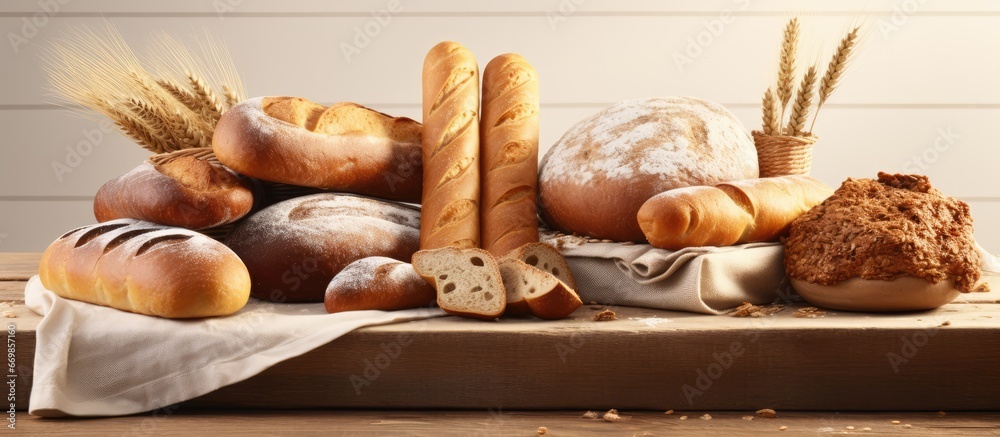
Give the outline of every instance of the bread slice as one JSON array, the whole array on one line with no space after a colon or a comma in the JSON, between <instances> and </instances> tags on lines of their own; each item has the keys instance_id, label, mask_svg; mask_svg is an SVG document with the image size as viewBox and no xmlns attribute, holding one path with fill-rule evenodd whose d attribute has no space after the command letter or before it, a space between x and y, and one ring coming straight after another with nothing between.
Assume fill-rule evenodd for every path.
<instances>
[{"instance_id":1,"label":"bread slice","mask_svg":"<svg viewBox=\"0 0 1000 437\"><path fill-rule=\"evenodd\" d=\"M561 281L552 274L529 265L517 259L504 259L499 264L499 268L507 295L509 313L515 314L526 306L532 315L545 319L560 319L566 317L582 305L582 301L574 290Z\"/></svg>"},{"instance_id":2,"label":"bread slice","mask_svg":"<svg viewBox=\"0 0 1000 437\"><path fill-rule=\"evenodd\" d=\"M476 248L459 249L451 247L418 251L412 258L412 264L417 273L437 290L437 304L447 313L460 316L483 319L494 319L502 315L506 306L506 295L496 260L486 251Z\"/></svg>"},{"instance_id":3,"label":"bread slice","mask_svg":"<svg viewBox=\"0 0 1000 437\"><path fill-rule=\"evenodd\" d=\"M559 251L549 244L538 242L524 244L518 248L513 250L501 257L501 260L510 259L518 259L532 266L550 273L564 283L573 290L577 289L576 283L570 268L564 257Z\"/></svg>"}]
</instances>

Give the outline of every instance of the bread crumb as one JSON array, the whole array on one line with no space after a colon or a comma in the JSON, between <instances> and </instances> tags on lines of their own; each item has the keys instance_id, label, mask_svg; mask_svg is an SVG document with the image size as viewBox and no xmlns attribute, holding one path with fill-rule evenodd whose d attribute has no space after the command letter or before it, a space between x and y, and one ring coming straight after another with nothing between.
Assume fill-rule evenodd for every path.
<instances>
[{"instance_id":1,"label":"bread crumb","mask_svg":"<svg viewBox=\"0 0 1000 437\"><path fill-rule=\"evenodd\" d=\"M944 416L947 414L943 411L939 411L937 414L939 415L937 416Z\"/></svg>"},{"instance_id":2,"label":"bread crumb","mask_svg":"<svg viewBox=\"0 0 1000 437\"><path fill-rule=\"evenodd\" d=\"M603 415L603 421L614 423L624 420L626 419L620 416L617 409L611 409Z\"/></svg>"},{"instance_id":3,"label":"bread crumb","mask_svg":"<svg viewBox=\"0 0 1000 437\"><path fill-rule=\"evenodd\" d=\"M589 305L600 305L595 301L591 301L590 300Z\"/></svg>"},{"instance_id":4,"label":"bread crumb","mask_svg":"<svg viewBox=\"0 0 1000 437\"><path fill-rule=\"evenodd\" d=\"M783 431L787 430L789 428L786 426L780 426L778 429L778 430Z\"/></svg>"},{"instance_id":5,"label":"bread crumb","mask_svg":"<svg viewBox=\"0 0 1000 437\"><path fill-rule=\"evenodd\" d=\"M752 421L754 418L754 416L746 415L744 416L742 416L742 420Z\"/></svg>"},{"instance_id":6,"label":"bread crumb","mask_svg":"<svg viewBox=\"0 0 1000 437\"><path fill-rule=\"evenodd\" d=\"M605 310L596 314L593 318L594 321L604 321L617 320L617 316L616 313L610 310Z\"/></svg>"},{"instance_id":7,"label":"bread crumb","mask_svg":"<svg viewBox=\"0 0 1000 437\"><path fill-rule=\"evenodd\" d=\"M684 415L685 416L681 416L680 415L679 420L687 420L688 416Z\"/></svg>"},{"instance_id":8,"label":"bread crumb","mask_svg":"<svg viewBox=\"0 0 1000 437\"><path fill-rule=\"evenodd\" d=\"M846 426L845 430L846 429L849 430L853 430L856 428L853 426Z\"/></svg>"},{"instance_id":9,"label":"bread crumb","mask_svg":"<svg viewBox=\"0 0 1000 437\"><path fill-rule=\"evenodd\" d=\"M863 430L861 431L870 431L873 429L869 427L865 427L861 429Z\"/></svg>"},{"instance_id":10,"label":"bread crumb","mask_svg":"<svg viewBox=\"0 0 1000 437\"><path fill-rule=\"evenodd\" d=\"M799 309L793 313L793 317L800 318L813 318L822 317L827 314L825 310L822 310L816 307L805 307Z\"/></svg>"},{"instance_id":11,"label":"bread crumb","mask_svg":"<svg viewBox=\"0 0 1000 437\"><path fill-rule=\"evenodd\" d=\"M775 410L767 408L763 409L761 409L756 411L755 413L757 417L766 418L773 418L777 417L777 414Z\"/></svg>"},{"instance_id":12,"label":"bread crumb","mask_svg":"<svg viewBox=\"0 0 1000 437\"><path fill-rule=\"evenodd\" d=\"M3 317L8 318L17 318L16 314L12 311L8 310L9 311L5 311L2 313Z\"/></svg>"},{"instance_id":13,"label":"bread crumb","mask_svg":"<svg viewBox=\"0 0 1000 437\"><path fill-rule=\"evenodd\" d=\"M909 424L905 424L901 426L903 427L902 428L908 429L913 427Z\"/></svg>"},{"instance_id":14,"label":"bread crumb","mask_svg":"<svg viewBox=\"0 0 1000 437\"><path fill-rule=\"evenodd\" d=\"M946 326L950 326L951 324L951 322L949 321L945 321L943 322L939 325L943 327Z\"/></svg>"},{"instance_id":15,"label":"bread crumb","mask_svg":"<svg viewBox=\"0 0 1000 437\"><path fill-rule=\"evenodd\" d=\"M780 304L757 306L745 301L743 304L732 311L729 315L733 317L763 317L778 313L785 309L785 305Z\"/></svg>"},{"instance_id":16,"label":"bread crumb","mask_svg":"<svg viewBox=\"0 0 1000 437\"><path fill-rule=\"evenodd\" d=\"M582 418L589 419L597 419L599 415L597 412L593 411L588 411L582 415Z\"/></svg>"},{"instance_id":17,"label":"bread crumb","mask_svg":"<svg viewBox=\"0 0 1000 437\"><path fill-rule=\"evenodd\" d=\"M712 416L711 415L706 413L700 417L700 419L705 420L711 420L712 418Z\"/></svg>"},{"instance_id":18,"label":"bread crumb","mask_svg":"<svg viewBox=\"0 0 1000 437\"><path fill-rule=\"evenodd\" d=\"M891 424L895 425L899 425L901 422L898 420L894 420L890 422L892 423Z\"/></svg>"},{"instance_id":19,"label":"bread crumb","mask_svg":"<svg viewBox=\"0 0 1000 437\"><path fill-rule=\"evenodd\" d=\"M981 282L980 284L975 287L972 291L975 292L990 292L991 290L989 283L985 282Z\"/></svg>"},{"instance_id":20,"label":"bread crumb","mask_svg":"<svg viewBox=\"0 0 1000 437\"><path fill-rule=\"evenodd\" d=\"M542 435L546 435L548 430L547 431L547 427L542 426L537 429L537 434L541 436Z\"/></svg>"},{"instance_id":21,"label":"bread crumb","mask_svg":"<svg viewBox=\"0 0 1000 437\"><path fill-rule=\"evenodd\" d=\"M671 410L667 410L664 414L670 415L674 414L674 410L670 409Z\"/></svg>"}]
</instances>

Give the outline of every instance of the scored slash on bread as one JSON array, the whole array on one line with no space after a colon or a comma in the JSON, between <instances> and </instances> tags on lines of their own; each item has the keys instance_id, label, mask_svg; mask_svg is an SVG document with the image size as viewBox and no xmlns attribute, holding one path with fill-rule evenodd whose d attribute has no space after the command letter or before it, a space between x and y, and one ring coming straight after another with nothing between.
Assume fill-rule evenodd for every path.
<instances>
[{"instance_id":1,"label":"scored slash on bread","mask_svg":"<svg viewBox=\"0 0 1000 437\"><path fill-rule=\"evenodd\" d=\"M502 315L506 306L506 294L496 260L486 251L476 248L457 249L451 246L437 249L419 251L412 257L412 264L417 273L437 290L437 304L447 313L460 316L490 320Z\"/></svg>"},{"instance_id":2,"label":"scored slash on bread","mask_svg":"<svg viewBox=\"0 0 1000 437\"><path fill-rule=\"evenodd\" d=\"M518 259L504 259L498 264L507 296L509 314L523 314L528 313L543 319L559 319L564 318L581 306L582 302L576 292L550 273L531 266Z\"/></svg>"}]
</instances>

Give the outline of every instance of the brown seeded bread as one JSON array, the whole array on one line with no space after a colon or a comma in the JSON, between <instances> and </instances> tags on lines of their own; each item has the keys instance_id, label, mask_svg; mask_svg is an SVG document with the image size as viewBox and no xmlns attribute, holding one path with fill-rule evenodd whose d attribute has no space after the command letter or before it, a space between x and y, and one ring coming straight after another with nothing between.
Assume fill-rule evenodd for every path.
<instances>
[{"instance_id":1,"label":"brown seeded bread","mask_svg":"<svg viewBox=\"0 0 1000 437\"><path fill-rule=\"evenodd\" d=\"M431 249L449 246L463 248L480 247L479 217L480 211L479 113L479 74L477 62L471 52L460 44L448 41L435 45L427 55L423 67L423 114L424 130L422 140L423 180L421 238L421 249Z\"/></svg>"},{"instance_id":2,"label":"brown seeded bread","mask_svg":"<svg viewBox=\"0 0 1000 437\"><path fill-rule=\"evenodd\" d=\"M513 314L523 314L523 310L526 306L529 313L537 317L545 319L560 319L566 317L582 305L582 301L574 290L551 274L531 266L517 259L505 259L499 262L499 268L507 295L508 313Z\"/></svg>"},{"instance_id":3,"label":"brown seeded bread","mask_svg":"<svg viewBox=\"0 0 1000 437\"><path fill-rule=\"evenodd\" d=\"M536 202L538 174L539 98L539 85L537 72L524 58L516 54L506 54L495 57L485 68L483 75L483 87L482 118L480 123L482 172L481 242L483 248L498 257L526 243L538 242L538 227Z\"/></svg>"},{"instance_id":4,"label":"brown seeded bread","mask_svg":"<svg viewBox=\"0 0 1000 437\"><path fill-rule=\"evenodd\" d=\"M332 313L359 310L397 310L432 306L436 298L435 289L416 273L411 264L390 258L375 256L360 259L348 265L336 275L327 288L324 302L327 312Z\"/></svg>"},{"instance_id":5,"label":"brown seeded bread","mask_svg":"<svg viewBox=\"0 0 1000 437\"><path fill-rule=\"evenodd\" d=\"M170 318L193 318L228 315L238 311L247 303L250 293L250 278L247 269L235 253L222 244L193 231L129 219L120 219L76 229L65 234L51 244L42 255L39 267L39 276L44 286L62 297L141 314Z\"/></svg>"},{"instance_id":6,"label":"brown seeded bread","mask_svg":"<svg viewBox=\"0 0 1000 437\"><path fill-rule=\"evenodd\" d=\"M436 289L438 306L450 314L466 317L491 320L503 315L506 304L506 294L496 260L486 251L476 248L458 249L451 246L437 249L418 251L413 257L413 266L417 273Z\"/></svg>"},{"instance_id":7,"label":"brown seeded bread","mask_svg":"<svg viewBox=\"0 0 1000 437\"><path fill-rule=\"evenodd\" d=\"M213 135L213 149L221 162L239 173L263 180L298 186L327 189L407 202L419 202L421 197L422 177L420 149L422 126L410 118L390 116L352 103L338 103L328 107L298 97L259 97L241 102L222 115Z\"/></svg>"},{"instance_id":8,"label":"brown seeded bread","mask_svg":"<svg viewBox=\"0 0 1000 437\"><path fill-rule=\"evenodd\" d=\"M199 230L229 224L245 216L254 206L254 197L249 180L240 177L211 158L211 149L188 149L166 154L158 155L127 173L104 184L94 196L94 213L97 221L102 222L124 218L143 220L164 225Z\"/></svg>"}]
</instances>

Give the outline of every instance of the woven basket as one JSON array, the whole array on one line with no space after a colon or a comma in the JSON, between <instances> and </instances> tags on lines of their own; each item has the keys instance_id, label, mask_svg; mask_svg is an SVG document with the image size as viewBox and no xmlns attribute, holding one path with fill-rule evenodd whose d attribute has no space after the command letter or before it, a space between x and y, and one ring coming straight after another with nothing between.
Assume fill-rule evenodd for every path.
<instances>
[{"instance_id":1,"label":"woven basket","mask_svg":"<svg viewBox=\"0 0 1000 437\"><path fill-rule=\"evenodd\" d=\"M753 131L752 133L757 151L760 173L760 177L772 177L788 175L808 175L811 169L812 153L812 146L819 137L811 136L771 136L759 131Z\"/></svg>"}]
</instances>

